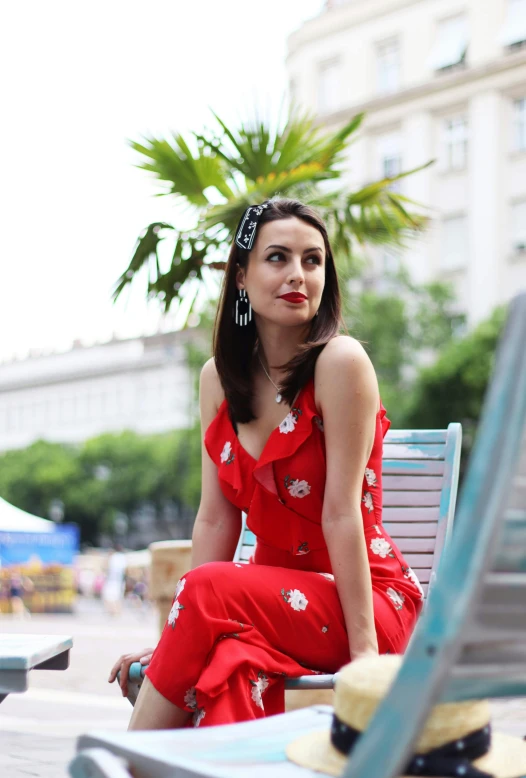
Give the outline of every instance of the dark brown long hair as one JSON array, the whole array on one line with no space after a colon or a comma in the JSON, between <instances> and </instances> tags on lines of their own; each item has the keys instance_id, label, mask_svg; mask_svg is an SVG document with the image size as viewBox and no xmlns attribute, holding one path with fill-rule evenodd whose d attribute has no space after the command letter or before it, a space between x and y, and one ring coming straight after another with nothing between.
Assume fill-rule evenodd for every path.
<instances>
[{"instance_id":1,"label":"dark brown long hair","mask_svg":"<svg viewBox=\"0 0 526 778\"><path fill-rule=\"evenodd\" d=\"M236 277L238 266L245 268L249 260L249 252L240 248L233 242L230 251L224 278L215 323L213 341L213 353L217 370L228 404L230 415L234 423L247 423L255 418L252 406L253 393L252 376L253 359L258 337L254 319L243 328L235 323L234 314L237 290ZM260 217L258 229L267 222L295 217L304 221L318 230L323 238L326 252L325 271L325 285L318 313L312 320L306 341L301 345L298 352L283 368L286 372L286 378L281 382L282 396L291 406L298 392L314 374L316 360L326 344L338 333L342 325L341 312L341 300L335 264L325 224L317 212L311 207L294 200L276 198L271 201Z\"/></svg>"}]
</instances>

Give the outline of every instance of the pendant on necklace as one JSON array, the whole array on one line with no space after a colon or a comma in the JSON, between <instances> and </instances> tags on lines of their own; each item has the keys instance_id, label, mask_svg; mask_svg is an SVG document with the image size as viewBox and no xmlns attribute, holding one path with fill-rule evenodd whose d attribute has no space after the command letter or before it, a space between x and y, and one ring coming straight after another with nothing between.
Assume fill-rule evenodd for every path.
<instances>
[{"instance_id":1,"label":"pendant on necklace","mask_svg":"<svg viewBox=\"0 0 526 778\"><path fill-rule=\"evenodd\" d=\"M276 395L276 403L281 403L282 399L282 396L280 392L279 391Z\"/></svg>"}]
</instances>

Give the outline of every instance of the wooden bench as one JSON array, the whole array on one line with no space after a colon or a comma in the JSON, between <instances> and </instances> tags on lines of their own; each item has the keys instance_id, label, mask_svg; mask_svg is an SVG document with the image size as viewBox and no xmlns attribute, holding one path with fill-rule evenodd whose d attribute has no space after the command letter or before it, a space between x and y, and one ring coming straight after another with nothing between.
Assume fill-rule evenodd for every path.
<instances>
[{"instance_id":1,"label":"wooden bench","mask_svg":"<svg viewBox=\"0 0 526 778\"><path fill-rule=\"evenodd\" d=\"M18 693L26 691L28 687L28 677L31 670L45 669L50 670L65 670L69 665L69 652L73 643L72 638L67 636L57 636L22 634L1 634L0 639L0 703L10 693Z\"/></svg>"},{"instance_id":2,"label":"wooden bench","mask_svg":"<svg viewBox=\"0 0 526 778\"><path fill-rule=\"evenodd\" d=\"M386 529L421 582L426 596L434 583L443 550L450 538L453 524L458 484L462 432L460 423L451 423L446 430L407 430L389 431L384 441L383 458L383 522ZM316 675L286 679L286 690L309 689L330 689L334 687L335 675ZM247 563L254 550L256 538L246 526L244 516L242 530L234 561ZM131 665L129 673L128 698L134 705L147 666L137 662Z\"/></svg>"}]
</instances>

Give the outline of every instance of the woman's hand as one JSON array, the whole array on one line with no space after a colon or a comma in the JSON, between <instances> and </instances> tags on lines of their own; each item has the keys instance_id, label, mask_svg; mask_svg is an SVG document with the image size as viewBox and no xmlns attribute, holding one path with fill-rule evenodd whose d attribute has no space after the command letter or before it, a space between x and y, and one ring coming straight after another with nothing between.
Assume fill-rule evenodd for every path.
<instances>
[{"instance_id":1,"label":"woman's hand","mask_svg":"<svg viewBox=\"0 0 526 778\"><path fill-rule=\"evenodd\" d=\"M109 676L108 682L111 683L117 678L117 675L120 671L120 676L119 683L123 697L127 697L128 693L128 679L130 666L135 662L139 662L143 665L149 664L154 651L154 648L146 648L139 652L132 654L122 655L113 666Z\"/></svg>"}]
</instances>

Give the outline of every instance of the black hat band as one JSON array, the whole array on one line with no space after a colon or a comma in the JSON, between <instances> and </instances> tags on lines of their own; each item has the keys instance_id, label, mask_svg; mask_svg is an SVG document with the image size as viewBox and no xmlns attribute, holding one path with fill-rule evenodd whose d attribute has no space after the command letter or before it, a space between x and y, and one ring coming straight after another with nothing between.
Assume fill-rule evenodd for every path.
<instances>
[{"instance_id":1,"label":"black hat band","mask_svg":"<svg viewBox=\"0 0 526 778\"><path fill-rule=\"evenodd\" d=\"M424 754L416 754L410 759L403 773L409 776L435 776L457 778L494 778L490 774L476 768L471 762L487 754L491 744L491 728L489 724L484 727L454 741L449 742ZM334 713L331 730L331 743L337 751L345 756L349 755L362 733L344 723Z\"/></svg>"}]
</instances>

